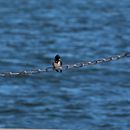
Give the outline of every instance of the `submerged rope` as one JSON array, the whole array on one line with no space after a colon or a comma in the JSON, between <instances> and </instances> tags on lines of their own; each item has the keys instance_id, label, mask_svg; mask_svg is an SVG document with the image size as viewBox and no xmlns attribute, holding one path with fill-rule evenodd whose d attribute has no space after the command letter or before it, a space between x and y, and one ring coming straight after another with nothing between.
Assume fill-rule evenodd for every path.
<instances>
[{"instance_id":1,"label":"submerged rope","mask_svg":"<svg viewBox=\"0 0 130 130\"><path fill-rule=\"evenodd\" d=\"M130 57L130 52L124 52L126 53L121 53L123 54L113 56L100 59L89 61L84 62L80 63L72 64L63 65L62 68L62 70L65 70L75 68L79 68L81 67L94 65L107 62L118 60L126 57ZM22 76L35 74L39 73L48 72L54 71L53 67L45 67L47 68L39 69L31 70L29 71L25 70L21 72L6 72L0 73L0 77L7 77L18 76Z\"/></svg>"}]
</instances>

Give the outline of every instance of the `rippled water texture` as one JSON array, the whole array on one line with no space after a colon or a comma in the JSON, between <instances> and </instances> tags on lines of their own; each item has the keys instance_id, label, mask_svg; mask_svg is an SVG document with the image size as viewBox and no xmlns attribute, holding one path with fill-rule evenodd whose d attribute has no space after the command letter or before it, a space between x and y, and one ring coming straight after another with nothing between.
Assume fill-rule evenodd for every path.
<instances>
[{"instance_id":1,"label":"rippled water texture","mask_svg":"<svg viewBox=\"0 0 130 130\"><path fill-rule=\"evenodd\" d=\"M130 0L47 0L0 0L0 72L11 71L15 72L24 70L28 70L50 66L54 56L60 54L64 64L69 64L101 58L130 51ZM30 76L10 78L0 78L0 128L54 128L76 130L130 130L130 59L125 58L118 61L87 67L65 71L61 73L54 72L38 74Z\"/></svg>"}]
</instances>

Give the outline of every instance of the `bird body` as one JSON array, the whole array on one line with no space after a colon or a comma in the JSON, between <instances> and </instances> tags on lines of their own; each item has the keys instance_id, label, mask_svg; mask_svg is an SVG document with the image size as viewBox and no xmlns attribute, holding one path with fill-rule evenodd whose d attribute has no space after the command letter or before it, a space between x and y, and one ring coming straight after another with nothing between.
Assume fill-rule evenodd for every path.
<instances>
[{"instance_id":1,"label":"bird body","mask_svg":"<svg viewBox=\"0 0 130 130\"><path fill-rule=\"evenodd\" d=\"M54 61L52 65L53 65L53 69L54 69L58 72L62 72L62 62L59 55L56 55L54 59Z\"/></svg>"}]
</instances>

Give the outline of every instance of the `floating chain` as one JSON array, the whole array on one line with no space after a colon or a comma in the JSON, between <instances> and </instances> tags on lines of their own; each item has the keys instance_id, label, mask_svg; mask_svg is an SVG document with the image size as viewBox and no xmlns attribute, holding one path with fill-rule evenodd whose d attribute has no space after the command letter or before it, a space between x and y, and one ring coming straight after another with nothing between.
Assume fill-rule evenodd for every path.
<instances>
[{"instance_id":1,"label":"floating chain","mask_svg":"<svg viewBox=\"0 0 130 130\"><path fill-rule=\"evenodd\" d=\"M72 64L71 66L71 64L65 65L62 66L62 70L65 70L74 68L78 68L86 66L94 65L107 62L118 60L125 57L130 57L130 52L124 52L126 53L122 53L122 54L109 57L95 60L83 62L81 63ZM53 67L45 67L47 68L39 69L38 69L27 71L26 70L21 72L8 72L0 73L0 77L8 77L19 76L23 76L35 74L39 73L48 72L54 71Z\"/></svg>"}]
</instances>

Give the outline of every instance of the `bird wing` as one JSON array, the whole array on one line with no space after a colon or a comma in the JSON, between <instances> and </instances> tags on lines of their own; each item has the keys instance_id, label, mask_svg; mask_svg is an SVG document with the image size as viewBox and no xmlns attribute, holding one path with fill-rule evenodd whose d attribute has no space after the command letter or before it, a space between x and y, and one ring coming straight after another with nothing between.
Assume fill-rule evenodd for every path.
<instances>
[{"instance_id":1,"label":"bird wing","mask_svg":"<svg viewBox=\"0 0 130 130\"><path fill-rule=\"evenodd\" d=\"M61 67L62 65L62 60L61 62Z\"/></svg>"},{"instance_id":2,"label":"bird wing","mask_svg":"<svg viewBox=\"0 0 130 130\"><path fill-rule=\"evenodd\" d=\"M56 67L54 65L54 61L52 64L53 68Z\"/></svg>"}]
</instances>

